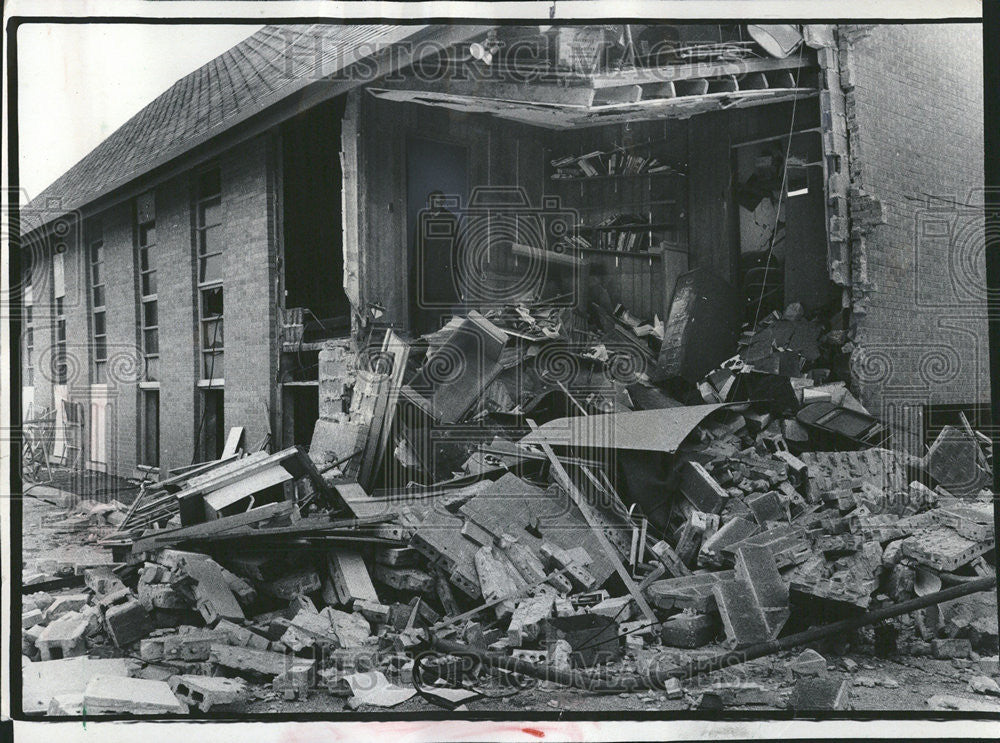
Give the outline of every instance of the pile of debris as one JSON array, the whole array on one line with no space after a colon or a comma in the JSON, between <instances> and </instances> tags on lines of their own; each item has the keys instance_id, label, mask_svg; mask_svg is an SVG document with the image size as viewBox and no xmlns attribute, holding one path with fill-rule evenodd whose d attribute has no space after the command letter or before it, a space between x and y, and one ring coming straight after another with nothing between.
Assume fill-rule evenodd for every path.
<instances>
[{"instance_id":1,"label":"pile of debris","mask_svg":"<svg viewBox=\"0 0 1000 743\"><path fill-rule=\"evenodd\" d=\"M298 446L277 453L232 451L229 455L146 487L104 541L115 562L81 572L87 591L56 597L27 590L23 628L27 675L45 676L47 665L76 663L85 688L47 700L50 712L178 712L238 703L247 693L246 682L268 682L286 700L324 692L346 698L349 705L395 706L416 695L450 710L480 696L518 693L529 677L590 689L652 688L708 706L718 690L695 697L680 684L717 668L722 661L690 664L708 648L741 652L742 661L815 641L829 619L839 619L840 643L865 644L860 629L875 625L871 650L953 657L997 655L996 621L936 610L937 602L988 589L995 569L992 495L984 489L994 461L986 441L968 426L947 428L923 458L892 449L887 432L834 375L842 366L845 339L792 306L742 331L709 274L696 271L680 277L667 323L636 320L624 308L519 306L456 317L439 331L410 343L391 330L374 331L371 348L352 357L334 343L321 354L321 416L308 454ZM841 686L816 690L828 662L812 649L793 660L799 682L787 704L803 709L844 704Z\"/></svg>"}]
</instances>

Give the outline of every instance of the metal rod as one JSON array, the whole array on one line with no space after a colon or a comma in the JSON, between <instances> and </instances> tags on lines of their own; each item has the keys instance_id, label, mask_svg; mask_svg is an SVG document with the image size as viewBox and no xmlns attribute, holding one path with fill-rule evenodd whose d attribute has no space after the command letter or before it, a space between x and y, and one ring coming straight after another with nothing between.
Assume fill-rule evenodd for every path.
<instances>
[{"instance_id":1,"label":"metal rod","mask_svg":"<svg viewBox=\"0 0 1000 743\"><path fill-rule=\"evenodd\" d=\"M488 653L464 644L431 635L430 642L435 649L446 653L470 656L489 666L594 692L615 693L645 689L660 689L669 678L684 679L735 666L750 660L772 654L829 636L845 632L946 601L995 588L996 576L989 576L951 587L941 591L868 612L861 615L807 630L784 638L721 654L707 660L662 670L651 669L648 674L617 675L608 677L528 662L512 657Z\"/></svg>"}]
</instances>

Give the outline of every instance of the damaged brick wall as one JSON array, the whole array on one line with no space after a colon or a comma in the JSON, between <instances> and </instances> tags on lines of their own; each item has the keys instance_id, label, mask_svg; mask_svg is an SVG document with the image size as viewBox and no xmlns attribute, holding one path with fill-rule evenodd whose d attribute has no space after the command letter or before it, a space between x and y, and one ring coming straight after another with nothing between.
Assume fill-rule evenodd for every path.
<instances>
[{"instance_id":1,"label":"damaged brick wall","mask_svg":"<svg viewBox=\"0 0 1000 743\"><path fill-rule=\"evenodd\" d=\"M862 401L896 431L898 444L919 453L923 405L946 403L974 403L989 400L989 374L985 308L984 243L981 212L983 177L981 26L977 24L847 25L838 27L841 88L844 92L850 156L848 201L850 225L853 374Z\"/></svg>"}]
</instances>

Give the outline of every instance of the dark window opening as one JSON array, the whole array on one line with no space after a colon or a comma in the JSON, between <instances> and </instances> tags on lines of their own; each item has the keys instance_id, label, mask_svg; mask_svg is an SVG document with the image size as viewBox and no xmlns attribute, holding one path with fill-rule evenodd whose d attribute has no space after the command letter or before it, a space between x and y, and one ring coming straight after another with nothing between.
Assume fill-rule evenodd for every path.
<instances>
[{"instance_id":1,"label":"dark window opening","mask_svg":"<svg viewBox=\"0 0 1000 743\"><path fill-rule=\"evenodd\" d=\"M285 287L284 308L303 308L304 341L342 335L349 327L350 305L343 287L344 268L342 218L341 122L344 112L344 97L339 97L318 106L286 123L282 130L283 187L284 283Z\"/></svg>"},{"instance_id":2,"label":"dark window opening","mask_svg":"<svg viewBox=\"0 0 1000 743\"><path fill-rule=\"evenodd\" d=\"M159 390L144 390L140 392L141 399L140 416L140 464L151 467L159 467Z\"/></svg>"},{"instance_id":3,"label":"dark window opening","mask_svg":"<svg viewBox=\"0 0 1000 743\"><path fill-rule=\"evenodd\" d=\"M287 446L296 445L309 446L316 423L319 417L319 385L283 385L283 418L284 436L283 440Z\"/></svg>"},{"instance_id":4,"label":"dark window opening","mask_svg":"<svg viewBox=\"0 0 1000 743\"><path fill-rule=\"evenodd\" d=\"M225 442L224 399L224 392L220 390L204 390L201 394L202 417L200 434L201 444L201 461L209 461L221 457Z\"/></svg>"}]
</instances>

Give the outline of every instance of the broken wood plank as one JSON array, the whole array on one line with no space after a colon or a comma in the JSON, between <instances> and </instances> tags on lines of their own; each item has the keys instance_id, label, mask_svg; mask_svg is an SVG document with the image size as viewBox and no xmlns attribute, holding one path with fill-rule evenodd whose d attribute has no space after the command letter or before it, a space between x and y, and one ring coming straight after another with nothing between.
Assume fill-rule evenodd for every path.
<instances>
[{"instance_id":1,"label":"broken wood plank","mask_svg":"<svg viewBox=\"0 0 1000 743\"><path fill-rule=\"evenodd\" d=\"M246 512L187 527L149 532L135 541L132 546L133 554L173 545L189 539L202 538L258 523L270 519L291 514L294 509L294 503L284 501L282 502L269 504L252 509Z\"/></svg>"},{"instance_id":2,"label":"broken wood plank","mask_svg":"<svg viewBox=\"0 0 1000 743\"><path fill-rule=\"evenodd\" d=\"M618 554L604 533L602 525L598 522L584 496L574 483L548 443L542 439L539 443L550 460L552 470L556 479L567 492L586 520L611 563L615 568L633 599L639 607L647 621L654 623L658 620L648 603L622 562ZM534 431L538 427L532 419L528 419L528 424Z\"/></svg>"}]
</instances>

